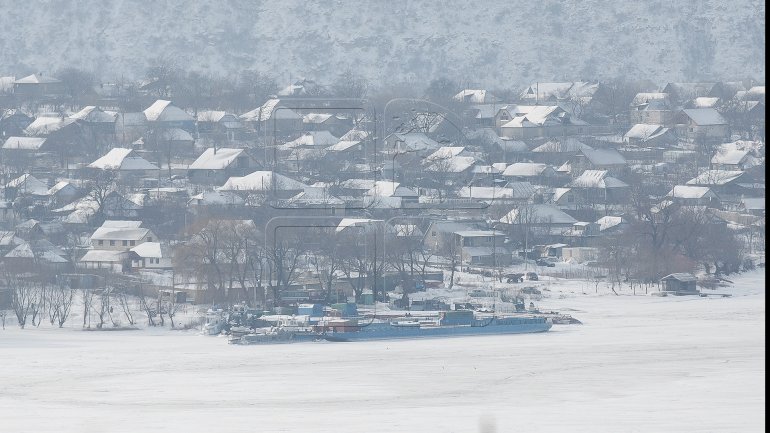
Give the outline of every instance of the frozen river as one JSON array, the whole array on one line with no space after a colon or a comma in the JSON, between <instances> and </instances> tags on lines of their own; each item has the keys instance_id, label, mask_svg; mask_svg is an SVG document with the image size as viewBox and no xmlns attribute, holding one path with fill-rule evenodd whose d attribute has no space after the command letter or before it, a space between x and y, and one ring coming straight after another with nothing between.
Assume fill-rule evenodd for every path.
<instances>
[{"instance_id":1,"label":"frozen river","mask_svg":"<svg viewBox=\"0 0 770 433\"><path fill-rule=\"evenodd\" d=\"M729 298L625 296L555 296L540 303L544 309L567 309L585 325L557 325L546 334L468 337L436 340L244 346L228 345L223 338L198 336L190 332L148 330L129 332L82 332L76 329L8 329L0 332L0 431L12 432L348 432L761 432L765 425L765 314L764 275L757 272L737 278L735 287L719 290L735 294Z\"/></svg>"}]
</instances>

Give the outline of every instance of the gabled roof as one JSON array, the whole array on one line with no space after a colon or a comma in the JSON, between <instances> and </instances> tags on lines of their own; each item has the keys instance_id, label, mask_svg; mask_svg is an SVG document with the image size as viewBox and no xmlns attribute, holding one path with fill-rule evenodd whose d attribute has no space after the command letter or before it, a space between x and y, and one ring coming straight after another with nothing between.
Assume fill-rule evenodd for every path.
<instances>
[{"instance_id":1,"label":"gabled roof","mask_svg":"<svg viewBox=\"0 0 770 433\"><path fill-rule=\"evenodd\" d=\"M45 143L47 138L41 137L9 137L5 142L2 147L3 149L12 150L40 150Z\"/></svg>"},{"instance_id":2,"label":"gabled roof","mask_svg":"<svg viewBox=\"0 0 770 433\"><path fill-rule=\"evenodd\" d=\"M173 105L171 101L158 99L151 106L144 110L147 121L152 122L166 122L189 121L195 121L194 117L174 105Z\"/></svg>"},{"instance_id":3,"label":"gabled roof","mask_svg":"<svg viewBox=\"0 0 770 433\"><path fill-rule=\"evenodd\" d=\"M481 89L465 89L453 96L453 99L463 102L469 102L475 104L483 104L492 102L499 101L499 98L497 98L493 95L485 90Z\"/></svg>"},{"instance_id":4,"label":"gabled roof","mask_svg":"<svg viewBox=\"0 0 770 433\"><path fill-rule=\"evenodd\" d=\"M158 242L144 242L130 249L131 252L134 253L141 258L166 258L170 257L170 253L165 246Z\"/></svg>"},{"instance_id":5,"label":"gabled roof","mask_svg":"<svg viewBox=\"0 0 770 433\"><path fill-rule=\"evenodd\" d=\"M613 177L609 176L607 170L585 170L582 174L569 183L570 188L600 188L604 189L609 188L621 188L628 187L629 185Z\"/></svg>"},{"instance_id":6,"label":"gabled roof","mask_svg":"<svg viewBox=\"0 0 770 433\"><path fill-rule=\"evenodd\" d=\"M204 191L199 194L192 196L188 202L189 204L194 202L199 205L241 205L245 203L243 199L237 195L226 191Z\"/></svg>"},{"instance_id":7,"label":"gabled roof","mask_svg":"<svg viewBox=\"0 0 770 433\"><path fill-rule=\"evenodd\" d=\"M513 209L500 220L500 222L511 224L517 224L521 214L521 219L528 219L534 224L567 224L572 225L578 221L564 212L554 205L546 204L534 204L532 205L520 206Z\"/></svg>"},{"instance_id":8,"label":"gabled roof","mask_svg":"<svg viewBox=\"0 0 770 433\"><path fill-rule=\"evenodd\" d=\"M188 132L180 128L168 128L162 130L160 136L161 140L172 141L182 141L193 142L194 140L193 136Z\"/></svg>"},{"instance_id":9,"label":"gabled roof","mask_svg":"<svg viewBox=\"0 0 770 433\"><path fill-rule=\"evenodd\" d=\"M340 137L340 140L358 141L366 139L369 135L368 131L361 130L353 128Z\"/></svg>"},{"instance_id":10,"label":"gabled roof","mask_svg":"<svg viewBox=\"0 0 770 433\"><path fill-rule=\"evenodd\" d=\"M572 137L548 141L533 149L532 152L537 153L574 153L587 148L590 149L590 146L587 145Z\"/></svg>"},{"instance_id":11,"label":"gabled roof","mask_svg":"<svg viewBox=\"0 0 770 433\"><path fill-rule=\"evenodd\" d=\"M123 170L127 171L136 170L158 170L157 166L136 155L132 149L122 148L113 148L105 155L88 165L87 167L105 170Z\"/></svg>"},{"instance_id":12,"label":"gabled roof","mask_svg":"<svg viewBox=\"0 0 770 433\"><path fill-rule=\"evenodd\" d=\"M32 74L25 77L16 80L13 84L43 84L60 83L60 80L52 77L44 76L36 74Z\"/></svg>"},{"instance_id":13,"label":"gabled roof","mask_svg":"<svg viewBox=\"0 0 770 433\"><path fill-rule=\"evenodd\" d=\"M419 151L431 149L436 149L440 147L439 143L433 140L423 133L419 132L412 132L408 133L395 133L391 135L395 138L395 145L397 150L401 152L412 151Z\"/></svg>"},{"instance_id":14,"label":"gabled roof","mask_svg":"<svg viewBox=\"0 0 770 433\"><path fill-rule=\"evenodd\" d=\"M717 198L711 189L705 186L679 185L675 185L672 189L666 196L671 198L688 199Z\"/></svg>"},{"instance_id":15,"label":"gabled roof","mask_svg":"<svg viewBox=\"0 0 770 433\"><path fill-rule=\"evenodd\" d=\"M405 187L401 186L399 182L387 181L376 181L373 187L364 194L368 196L389 197L416 197L419 195L417 192Z\"/></svg>"},{"instance_id":16,"label":"gabled roof","mask_svg":"<svg viewBox=\"0 0 770 433\"><path fill-rule=\"evenodd\" d=\"M59 181L59 182L49 189L48 192L49 195L54 195L60 191L64 190L65 188L68 189L77 189L73 184L67 181Z\"/></svg>"},{"instance_id":17,"label":"gabled roof","mask_svg":"<svg viewBox=\"0 0 770 433\"><path fill-rule=\"evenodd\" d=\"M306 147L327 147L336 144L340 140L328 131L324 130L322 131L316 131L306 132L301 136L296 139L284 144L283 147L287 148Z\"/></svg>"},{"instance_id":18,"label":"gabled roof","mask_svg":"<svg viewBox=\"0 0 770 433\"><path fill-rule=\"evenodd\" d=\"M244 149L226 148L208 148L191 164L188 167L189 170L221 170L230 166L244 151Z\"/></svg>"},{"instance_id":19,"label":"gabled roof","mask_svg":"<svg viewBox=\"0 0 770 433\"><path fill-rule=\"evenodd\" d=\"M303 190L308 186L281 174L270 171L256 171L246 176L238 177L230 177L223 186L217 189L221 191L242 191L267 192L272 190L279 191Z\"/></svg>"},{"instance_id":20,"label":"gabled roof","mask_svg":"<svg viewBox=\"0 0 770 433\"><path fill-rule=\"evenodd\" d=\"M24 193L43 196L48 194L48 188L46 184L29 174L24 174L12 180L5 185L6 188L16 188L20 193L24 194Z\"/></svg>"},{"instance_id":21,"label":"gabled roof","mask_svg":"<svg viewBox=\"0 0 770 433\"><path fill-rule=\"evenodd\" d=\"M557 124L561 123L561 119L557 117L560 113L564 113L564 110L558 106L536 106L525 115L515 117L501 127L506 128L539 127L549 124Z\"/></svg>"},{"instance_id":22,"label":"gabled roof","mask_svg":"<svg viewBox=\"0 0 770 433\"><path fill-rule=\"evenodd\" d=\"M305 205L309 206L316 205L343 205L346 203L337 197L329 193L328 187L306 187L303 191L292 197L288 201L289 204L294 205Z\"/></svg>"},{"instance_id":23,"label":"gabled roof","mask_svg":"<svg viewBox=\"0 0 770 433\"><path fill-rule=\"evenodd\" d=\"M623 223L623 218L619 216L606 216L599 218L596 222L599 226L600 232L610 229L614 227L618 226Z\"/></svg>"},{"instance_id":24,"label":"gabled roof","mask_svg":"<svg viewBox=\"0 0 770 433\"><path fill-rule=\"evenodd\" d=\"M303 117L290 109L280 106L280 99L270 99L261 106L238 117L247 121L267 121L273 119L300 119Z\"/></svg>"},{"instance_id":25,"label":"gabled roof","mask_svg":"<svg viewBox=\"0 0 770 433\"><path fill-rule=\"evenodd\" d=\"M599 167L605 166L622 165L626 165L626 160L616 149L602 148L596 149L588 148L584 148L580 151L592 165Z\"/></svg>"},{"instance_id":26,"label":"gabled roof","mask_svg":"<svg viewBox=\"0 0 770 433\"><path fill-rule=\"evenodd\" d=\"M651 140L660 136L668 132L670 128L663 127L662 125L652 124L634 124L629 131L622 137L626 140L633 138L645 141Z\"/></svg>"},{"instance_id":27,"label":"gabled roof","mask_svg":"<svg viewBox=\"0 0 770 433\"><path fill-rule=\"evenodd\" d=\"M712 108L697 108L693 109L685 109L681 111L696 124L700 126L715 125L725 125L728 123L717 110Z\"/></svg>"},{"instance_id":28,"label":"gabled roof","mask_svg":"<svg viewBox=\"0 0 770 433\"><path fill-rule=\"evenodd\" d=\"M58 117L42 116L37 118L24 129L24 133L29 136L43 136L48 135L65 127L75 122L75 119Z\"/></svg>"},{"instance_id":29,"label":"gabled roof","mask_svg":"<svg viewBox=\"0 0 770 433\"><path fill-rule=\"evenodd\" d=\"M713 170L706 170L694 178L686 182L687 185L725 185L734 181L743 175L743 171Z\"/></svg>"},{"instance_id":30,"label":"gabled roof","mask_svg":"<svg viewBox=\"0 0 770 433\"><path fill-rule=\"evenodd\" d=\"M150 231L149 229L140 227L136 228L130 227L107 227L103 226L96 229L92 235L90 240L133 240L135 241L140 240L146 236Z\"/></svg>"},{"instance_id":31,"label":"gabled roof","mask_svg":"<svg viewBox=\"0 0 770 433\"><path fill-rule=\"evenodd\" d=\"M68 117L71 119L80 120L88 122L99 123L114 123L116 120L117 114L111 113L106 112L100 109L95 106L85 106L82 110Z\"/></svg>"},{"instance_id":32,"label":"gabled roof","mask_svg":"<svg viewBox=\"0 0 770 433\"><path fill-rule=\"evenodd\" d=\"M503 176L518 177L536 177L545 174L549 169L553 169L548 165L543 163L522 162L518 163L514 163L507 167L503 172Z\"/></svg>"}]
</instances>

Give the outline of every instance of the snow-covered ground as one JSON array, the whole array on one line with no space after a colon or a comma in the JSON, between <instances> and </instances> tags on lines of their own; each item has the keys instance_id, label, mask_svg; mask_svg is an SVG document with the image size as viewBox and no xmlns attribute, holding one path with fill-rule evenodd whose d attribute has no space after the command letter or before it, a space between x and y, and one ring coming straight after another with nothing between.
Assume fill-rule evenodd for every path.
<instances>
[{"instance_id":1,"label":"snow-covered ground","mask_svg":"<svg viewBox=\"0 0 770 433\"><path fill-rule=\"evenodd\" d=\"M232 346L223 338L198 336L194 332L153 329L119 332L83 332L76 328L7 329L0 332L0 432L141 432L148 431L221 432L479 432L741 432L764 431L765 421L765 279L762 270L735 276L733 285L715 291L734 295L728 298L633 296L625 286L617 297L605 289L595 293L593 282L541 281L541 288L548 288L538 306L570 313L584 325L557 325L546 334L470 337L432 340L341 343L307 343L266 346Z\"/></svg>"}]
</instances>

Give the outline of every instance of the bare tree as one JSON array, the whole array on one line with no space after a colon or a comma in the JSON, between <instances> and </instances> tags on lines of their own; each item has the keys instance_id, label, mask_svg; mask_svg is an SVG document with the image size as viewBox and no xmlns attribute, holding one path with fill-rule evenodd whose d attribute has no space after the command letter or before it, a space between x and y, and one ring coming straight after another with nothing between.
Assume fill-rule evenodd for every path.
<instances>
[{"instance_id":1,"label":"bare tree","mask_svg":"<svg viewBox=\"0 0 770 433\"><path fill-rule=\"evenodd\" d=\"M39 308L39 288L32 282L13 274L7 273L5 277L6 285L11 290L11 307L17 319L17 323L21 329L24 329L29 316L35 313L36 308Z\"/></svg>"}]
</instances>

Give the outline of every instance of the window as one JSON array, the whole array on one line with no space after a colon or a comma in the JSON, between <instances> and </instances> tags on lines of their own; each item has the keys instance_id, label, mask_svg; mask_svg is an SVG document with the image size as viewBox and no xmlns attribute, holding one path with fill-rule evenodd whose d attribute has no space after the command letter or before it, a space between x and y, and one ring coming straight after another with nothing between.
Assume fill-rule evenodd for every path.
<instances>
[{"instance_id":1,"label":"window","mask_svg":"<svg viewBox=\"0 0 770 433\"><path fill-rule=\"evenodd\" d=\"M104 241L102 240L98 240L98 245L100 245L100 246L104 244Z\"/></svg>"},{"instance_id":2,"label":"window","mask_svg":"<svg viewBox=\"0 0 770 433\"><path fill-rule=\"evenodd\" d=\"M127 240L123 240L122 242L122 246L128 246L128 242Z\"/></svg>"},{"instance_id":3,"label":"window","mask_svg":"<svg viewBox=\"0 0 770 433\"><path fill-rule=\"evenodd\" d=\"M152 237L148 237L147 240L148 242L152 242L153 241Z\"/></svg>"},{"instance_id":4,"label":"window","mask_svg":"<svg viewBox=\"0 0 770 433\"><path fill-rule=\"evenodd\" d=\"M115 246L115 240L110 240L109 243L110 241L110 246Z\"/></svg>"},{"instance_id":5,"label":"window","mask_svg":"<svg viewBox=\"0 0 770 433\"><path fill-rule=\"evenodd\" d=\"M135 241L133 240L130 241L130 246L135 246Z\"/></svg>"}]
</instances>

